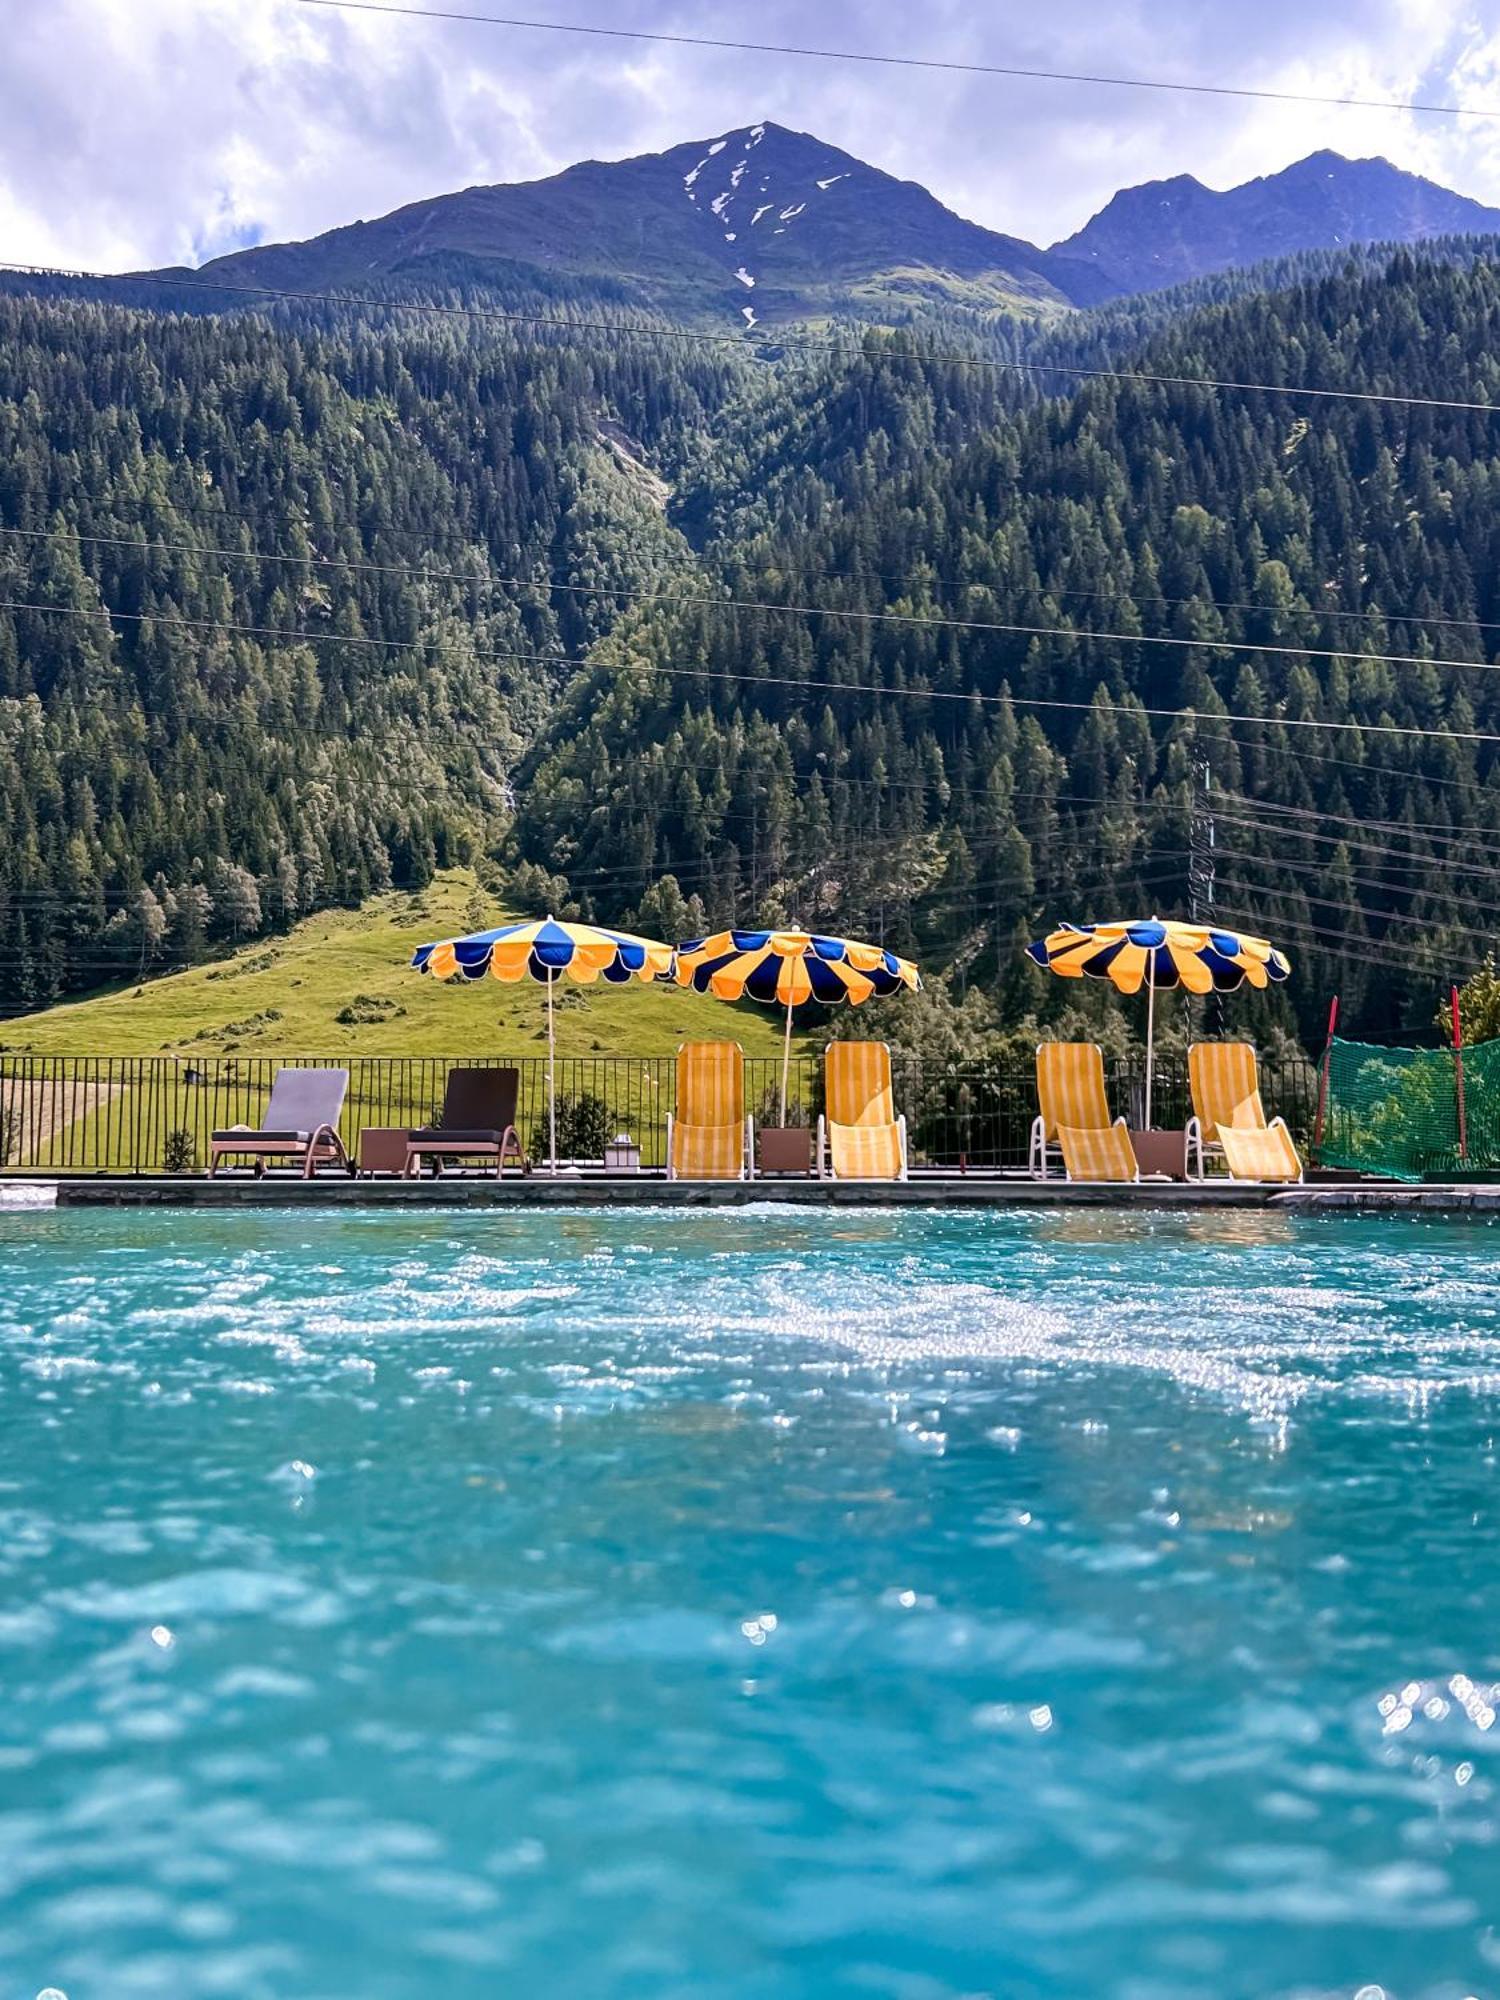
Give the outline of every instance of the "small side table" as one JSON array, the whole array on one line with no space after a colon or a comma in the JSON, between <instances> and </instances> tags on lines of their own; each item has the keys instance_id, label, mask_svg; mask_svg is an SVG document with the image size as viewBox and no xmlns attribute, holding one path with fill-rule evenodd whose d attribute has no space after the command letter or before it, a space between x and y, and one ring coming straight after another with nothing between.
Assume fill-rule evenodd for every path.
<instances>
[{"instance_id":1,"label":"small side table","mask_svg":"<svg viewBox=\"0 0 1500 2000\"><path fill-rule=\"evenodd\" d=\"M408 1128L379 1128L365 1127L360 1132L358 1150L358 1171L361 1176L372 1176L378 1173L401 1175L405 1172Z\"/></svg>"},{"instance_id":2,"label":"small side table","mask_svg":"<svg viewBox=\"0 0 1500 2000\"><path fill-rule=\"evenodd\" d=\"M761 1174L779 1174L810 1175L812 1170L812 1131L806 1126L787 1128L761 1128L758 1132L758 1169Z\"/></svg>"},{"instance_id":3,"label":"small side table","mask_svg":"<svg viewBox=\"0 0 1500 2000\"><path fill-rule=\"evenodd\" d=\"M1188 1179L1188 1154L1186 1130L1131 1130L1129 1135L1142 1178L1151 1177L1184 1180Z\"/></svg>"}]
</instances>

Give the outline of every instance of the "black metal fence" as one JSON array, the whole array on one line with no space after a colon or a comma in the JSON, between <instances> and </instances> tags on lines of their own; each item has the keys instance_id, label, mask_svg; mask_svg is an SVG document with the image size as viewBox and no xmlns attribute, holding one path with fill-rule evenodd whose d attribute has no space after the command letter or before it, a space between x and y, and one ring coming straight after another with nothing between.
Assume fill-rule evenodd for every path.
<instances>
[{"instance_id":1,"label":"black metal fence","mask_svg":"<svg viewBox=\"0 0 1500 2000\"><path fill-rule=\"evenodd\" d=\"M213 1130L260 1121L278 1068L337 1065L351 1072L341 1132L353 1156L364 1128L405 1128L432 1122L441 1107L447 1073L461 1058L86 1057L0 1054L0 1172L60 1174L191 1172L204 1166ZM907 1117L912 1164L953 1171L992 1171L1025 1168L1037 1093L1032 1065L941 1064L897 1058L894 1077L895 1107ZM666 1057L567 1057L558 1059L559 1150L585 1165L601 1163L603 1141L624 1132L639 1146L644 1167L664 1162L666 1117L675 1110L675 1059ZM1316 1109L1317 1073L1312 1063L1297 1061L1261 1067L1266 1114L1283 1116L1305 1151ZM530 1056L485 1058L520 1070L520 1131L528 1149L545 1152L546 1060ZM754 1057L746 1062L747 1104L759 1127L780 1123L780 1062ZM1185 1071L1159 1063L1153 1087L1153 1125L1181 1129L1192 1111ZM805 1055L791 1064L786 1123L813 1124L822 1108L822 1067ZM1111 1106L1135 1125L1143 1123L1144 1073L1138 1059L1106 1065Z\"/></svg>"}]
</instances>

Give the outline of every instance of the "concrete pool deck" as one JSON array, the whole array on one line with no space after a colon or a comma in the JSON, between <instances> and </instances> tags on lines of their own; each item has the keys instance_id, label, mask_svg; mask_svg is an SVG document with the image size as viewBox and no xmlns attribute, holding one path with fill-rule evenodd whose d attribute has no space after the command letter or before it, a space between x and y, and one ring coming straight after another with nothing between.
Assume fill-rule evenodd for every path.
<instances>
[{"instance_id":1,"label":"concrete pool deck","mask_svg":"<svg viewBox=\"0 0 1500 2000\"><path fill-rule=\"evenodd\" d=\"M905 1183L867 1183L768 1178L747 1182L670 1182L657 1173L617 1175L536 1172L525 1178L451 1175L418 1181L323 1175L309 1182L293 1176L240 1177L95 1175L75 1177L14 1176L0 1181L0 1208L175 1206L204 1210L275 1206L300 1208L585 1207L727 1208L770 1203L801 1207L962 1207L1095 1206L1200 1210L1276 1208L1319 1210L1500 1213L1500 1184L1413 1186L1322 1179L1293 1188L1213 1179L1201 1184L1155 1180L1132 1184L1082 1184L1017 1175L918 1173Z\"/></svg>"}]
</instances>

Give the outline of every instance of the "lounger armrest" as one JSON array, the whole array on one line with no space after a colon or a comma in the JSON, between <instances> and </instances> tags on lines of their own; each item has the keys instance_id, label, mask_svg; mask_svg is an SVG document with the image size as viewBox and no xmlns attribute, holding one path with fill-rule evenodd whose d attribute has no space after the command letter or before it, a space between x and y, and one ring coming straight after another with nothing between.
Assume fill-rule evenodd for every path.
<instances>
[{"instance_id":1,"label":"lounger armrest","mask_svg":"<svg viewBox=\"0 0 1500 2000\"><path fill-rule=\"evenodd\" d=\"M498 1145L505 1134L498 1128L457 1128L429 1127L410 1130L407 1136L409 1144L426 1146L459 1145Z\"/></svg>"},{"instance_id":2,"label":"lounger armrest","mask_svg":"<svg viewBox=\"0 0 1500 2000\"><path fill-rule=\"evenodd\" d=\"M304 1156L303 1179L311 1179L314 1175L317 1155L319 1147L326 1144L332 1147L345 1169L350 1170L348 1156L336 1126L328 1121L319 1126L309 1139Z\"/></svg>"},{"instance_id":3,"label":"lounger armrest","mask_svg":"<svg viewBox=\"0 0 1500 2000\"><path fill-rule=\"evenodd\" d=\"M299 1147L310 1142L313 1135L306 1131L243 1126L213 1130L210 1136L211 1143L230 1145L239 1142L267 1145L283 1143L290 1147Z\"/></svg>"},{"instance_id":4,"label":"lounger armrest","mask_svg":"<svg viewBox=\"0 0 1500 2000\"><path fill-rule=\"evenodd\" d=\"M1029 1148L1029 1168L1032 1178L1046 1179L1046 1134L1044 1118L1039 1114L1032 1120Z\"/></svg>"}]
</instances>

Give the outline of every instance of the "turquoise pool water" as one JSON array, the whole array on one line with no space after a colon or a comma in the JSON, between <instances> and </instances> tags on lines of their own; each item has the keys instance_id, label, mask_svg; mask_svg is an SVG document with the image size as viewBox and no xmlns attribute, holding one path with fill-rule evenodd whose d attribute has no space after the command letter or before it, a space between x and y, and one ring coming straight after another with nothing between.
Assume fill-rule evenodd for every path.
<instances>
[{"instance_id":1,"label":"turquoise pool water","mask_svg":"<svg viewBox=\"0 0 1500 2000\"><path fill-rule=\"evenodd\" d=\"M1376 1219L761 1210L705 1213L0 1215L0 1999L471 2000L469 1996L949 2000L962 1996L1354 1996L1439 2000L1500 1994L1500 1588L1496 1538L1500 1374L1493 1234L1473 1225Z\"/></svg>"}]
</instances>

